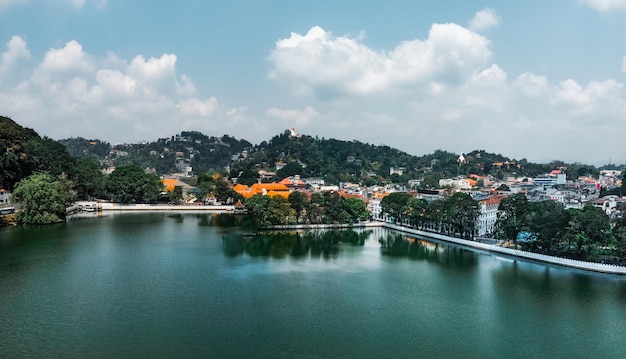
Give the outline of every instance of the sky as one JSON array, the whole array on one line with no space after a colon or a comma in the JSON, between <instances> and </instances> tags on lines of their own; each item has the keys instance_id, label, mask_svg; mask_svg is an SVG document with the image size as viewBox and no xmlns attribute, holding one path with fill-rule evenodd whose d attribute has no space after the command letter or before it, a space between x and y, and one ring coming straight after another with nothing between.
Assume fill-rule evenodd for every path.
<instances>
[{"instance_id":1,"label":"sky","mask_svg":"<svg viewBox=\"0 0 626 359\"><path fill-rule=\"evenodd\" d=\"M205 1L103 0L0 0L0 114L53 139L76 137L104 140L112 144L154 140L191 130L211 136L228 135L257 144L291 128L306 135L388 145L418 156L441 150L462 154L476 149L541 163L559 160L597 165L626 162L626 0L550 0L501 1L341 0L294 1L276 0Z\"/></svg>"}]
</instances>

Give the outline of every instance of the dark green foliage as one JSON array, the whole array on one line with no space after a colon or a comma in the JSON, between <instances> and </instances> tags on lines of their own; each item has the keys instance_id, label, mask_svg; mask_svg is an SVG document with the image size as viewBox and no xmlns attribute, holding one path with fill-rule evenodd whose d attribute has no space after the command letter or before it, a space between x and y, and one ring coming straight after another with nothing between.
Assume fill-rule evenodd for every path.
<instances>
[{"instance_id":1,"label":"dark green foliage","mask_svg":"<svg viewBox=\"0 0 626 359\"><path fill-rule=\"evenodd\" d=\"M304 170L303 168L299 163L295 162L289 162L282 168L276 172L276 174L279 179L283 179L291 176L298 175L302 175Z\"/></svg>"},{"instance_id":2,"label":"dark green foliage","mask_svg":"<svg viewBox=\"0 0 626 359\"><path fill-rule=\"evenodd\" d=\"M164 189L163 185L158 176L146 173L139 167L134 165L120 166L107 178L106 185L106 190L109 198L114 202L126 204L137 203L154 203Z\"/></svg>"},{"instance_id":3,"label":"dark green foliage","mask_svg":"<svg viewBox=\"0 0 626 359\"><path fill-rule=\"evenodd\" d=\"M38 172L20 181L17 185L13 193L16 201L24 206L24 209L17 213L17 219L19 223L28 224L47 224L65 221L66 203L69 199L69 195L60 181L48 173Z\"/></svg>"},{"instance_id":4,"label":"dark green foliage","mask_svg":"<svg viewBox=\"0 0 626 359\"><path fill-rule=\"evenodd\" d=\"M528 200L525 195L518 193L503 199L499 205L498 212L498 219L495 226L495 232L497 237L502 239L515 241L519 232L529 230L528 216L529 208Z\"/></svg>"},{"instance_id":5,"label":"dark green foliage","mask_svg":"<svg viewBox=\"0 0 626 359\"><path fill-rule=\"evenodd\" d=\"M0 179L2 187L11 190L18 181L38 171L48 172L54 176L65 174L71 177L74 166L73 160L66 151L65 147L53 140L46 137L42 138L34 131L20 126L9 118L0 116L0 153Z\"/></svg>"},{"instance_id":6,"label":"dark green foliage","mask_svg":"<svg viewBox=\"0 0 626 359\"><path fill-rule=\"evenodd\" d=\"M298 191L293 191L295 192L290 193L288 197L288 200L290 204L291 208L293 208L295 212L296 217L296 221L299 221L302 211L304 210L305 204L308 200L308 199L307 195L303 193Z\"/></svg>"},{"instance_id":7,"label":"dark green foliage","mask_svg":"<svg viewBox=\"0 0 626 359\"><path fill-rule=\"evenodd\" d=\"M105 177L101 170L99 162L93 157L81 157L75 159L75 167L73 171L72 180L78 199L83 200L87 200L95 198L103 198L105 195Z\"/></svg>"},{"instance_id":8,"label":"dark green foliage","mask_svg":"<svg viewBox=\"0 0 626 359\"><path fill-rule=\"evenodd\" d=\"M97 139L89 140L79 137L71 138L59 140L58 142L66 147L68 153L73 157L94 157L103 159L108 155L112 147L109 143Z\"/></svg>"},{"instance_id":9,"label":"dark green foliage","mask_svg":"<svg viewBox=\"0 0 626 359\"><path fill-rule=\"evenodd\" d=\"M381 203L382 211L388 214L395 219L399 220L406 214L409 209L407 205L409 201L413 196L409 193L403 192L394 192L384 197Z\"/></svg>"}]
</instances>

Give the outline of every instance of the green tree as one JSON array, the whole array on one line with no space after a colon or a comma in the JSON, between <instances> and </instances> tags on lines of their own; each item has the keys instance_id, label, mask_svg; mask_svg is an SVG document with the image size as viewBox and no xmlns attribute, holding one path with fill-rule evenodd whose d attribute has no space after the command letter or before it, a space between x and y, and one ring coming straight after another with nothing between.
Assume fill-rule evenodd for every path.
<instances>
[{"instance_id":1,"label":"green tree","mask_svg":"<svg viewBox=\"0 0 626 359\"><path fill-rule=\"evenodd\" d=\"M265 213L264 218L263 224L268 225L276 225L295 224L295 211L291 207L288 200L282 196L277 195L271 197L269 202Z\"/></svg>"},{"instance_id":2,"label":"green tree","mask_svg":"<svg viewBox=\"0 0 626 359\"><path fill-rule=\"evenodd\" d=\"M303 169L301 165L297 162L289 162L282 168L276 172L277 177L281 179L292 176L297 175L302 175L303 171Z\"/></svg>"},{"instance_id":3,"label":"green tree","mask_svg":"<svg viewBox=\"0 0 626 359\"><path fill-rule=\"evenodd\" d=\"M618 258L622 261L626 259L626 226L621 226L616 228L614 232L616 243L615 253Z\"/></svg>"},{"instance_id":4,"label":"green tree","mask_svg":"<svg viewBox=\"0 0 626 359\"><path fill-rule=\"evenodd\" d=\"M250 213L259 218L261 218L266 211L271 197L257 194L245 199L244 203L250 212Z\"/></svg>"},{"instance_id":5,"label":"green tree","mask_svg":"<svg viewBox=\"0 0 626 359\"><path fill-rule=\"evenodd\" d=\"M291 193L290 193L288 197L288 200L291 206L294 210L296 215L296 221L299 221L302 211L304 210L305 204L308 200L308 199L307 195L299 191L295 191Z\"/></svg>"},{"instance_id":6,"label":"green tree","mask_svg":"<svg viewBox=\"0 0 626 359\"><path fill-rule=\"evenodd\" d=\"M126 204L135 203L155 203L164 187L158 176L144 172L140 167L133 165L120 166L112 173L108 177L106 183L106 190L110 199L115 202Z\"/></svg>"},{"instance_id":7,"label":"green tree","mask_svg":"<svg viewBox=\"0 0 626 359\"><path fill-rule=\"evenodd\" d=\"M567 228L566 237L569 241L570 246L574 248L576 254L584 259L594 254L594 251L600 247L607 246L610 238L610 224L608 216L602 210L591 205L587 205L581 210L577 210L573 212L572 217Z\"/></svg>"},{"instance_id":8,"label":"green tree","mask_svg":"<svg viewBox=\"0 0 626 359\"><path fill-rule=\"evenodd\" d=\"M345 199L336 192L332 191L333 192L324 192L322 196L323 200L323 223L334 224L342 223L346 223L350 220L350 216L344 207L344 203Z\"/></svg>"},{"instance_id":9,"label":"green tree","mask_svg":"<svg viewBox=\"0 0 626 359\"><path fill-rule=\"evenodd\" d=\"M411 197L407 203L407 205L409 208L409 217L411 220L418 228L422 228L425 223L428 222L428 211L429 205L427 201L423 199L419 198Z\"/></svg>"},{"instance_id":10,"label":"green tree","mask_svg":"<svg viewBox=\"0 0 626 359\"><path fill-rule=\"evenodd\" d=\"M519 232L528 230L528 200L524 194L519 193L508 197L502 200L499 206L498 218L495 225L495 232L497 237L504 239L515 241Z\"/></svg>"},{"instance_id":11,"label":"green tree","mask_svg":"<svg viewBox=\"0 0 626 359\"><path fill-rule=\"evenodd\" d=\"M74 188L77 194L78 199L85 200L92 198L99 198L104 196L105 177L101 170L99 162L93 157L81 157L75 159L76 165L73 173L72 180L74 184Z\"/></svg>"},{"instance_id":12,"label":"green tree","mask_svg":"<svg viewBox=\"0 0 626 359\"><path fill-rule=\"evenodd\" d=\"M307 223L318 224L323 222L323 207L324 199L320 193L313 193L310 198L309 201L305 202L304 206L305 214L304 222Z\"/></svg>"},{"instance_id":13,"label":"green tree","mask_svg":"<svg viewBox=\"0 0 626 359\"><path fill-rule=\"evenodd\" d=\"M350 218L350 223L352 223L369 219L370 214L363 200L356 198L346 198L344 201L344 207Z\"/></svg>"},{"instance_id":14,"label":"green tree","mask_svg":"<svg viewBox=\"0 0 626 359\"><path fill-rule=\"evenodd\" d=\"M471 198L471 196L462 192L457 192L444 201L445 221L450 224L453 232L461 235L461 236L473 238L474 234L475 226L476 221L480 213L478 207L478 202Z\"/></svg>"},{"instance_id":15,"label":"green tree","mask_svg":"<svg viewBox=\"0 0 626 359\"><path fill-rule=\"evenodd\" d=\"M408 211L409 207L407 205L409 200L413 197L410 193L404 192L393 192L383 198L381 202L382 211L392 217L399 221L401 221L404 215Z\"/></svg>"},{"instance_id":16,"label":"green tree","mask_svg":"<svg viewBox=\"0 0 626 359\"><path fill-rule=\"evenodd\" d=\"M528 203L528 211L527 215L528 229L534 235L537 240L527 244L532 251L542 251L546 250L552 253L558 253L567 250L567 243L563 240L566 228L570 219L570 215L561 204L550 200L539 202L532 202Z\"/></svg>"},{"instance_id":17,"label":"green tree","mask_svg":"<svg viewBox=\"0 0 626 359\"><path fill-rule=\"evenodd\" d=\"M17 221L24 224L46 224L64 221L66 213L67 192L63 189L61 182L48 173L38 172L20 181L17 185L13 193L15 199L18 203L23 204L25 208L17 213Z\"/></svg>"},{"instance_id":18,"label":"green tree","mask_svg":"<svg viewBox=\"0 0 626 359\"><path fill-rule=\"evenodd\" d=\"M75 161L68 153L65 146L50 138L46 137L42 138L35 138L26 142L25 147L25 152L29 159L29 171L32 173L36 171L44 171L49 172L52 176L57 176L64 173L71 177L75 168Z\"/></svg>"}]
</instances>

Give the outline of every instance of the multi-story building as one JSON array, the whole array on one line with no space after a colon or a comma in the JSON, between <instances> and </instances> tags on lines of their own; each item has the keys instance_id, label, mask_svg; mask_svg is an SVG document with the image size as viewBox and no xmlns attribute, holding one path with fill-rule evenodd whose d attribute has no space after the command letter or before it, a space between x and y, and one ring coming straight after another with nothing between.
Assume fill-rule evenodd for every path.
<instances>
[{"instance_id":1,"label":"multi-story building","mask_svg":"<svg viewBox=\"0 0 626 359\"><path fill-rule=\"evenodd\" d=\"M476 236L483 236L493 234L494 227L497 220L497 216L499 205L502 200L507 197L503 195L495 196L479 201L480 214L477 220L476 225Z\"/></svg>"}]
</instances>

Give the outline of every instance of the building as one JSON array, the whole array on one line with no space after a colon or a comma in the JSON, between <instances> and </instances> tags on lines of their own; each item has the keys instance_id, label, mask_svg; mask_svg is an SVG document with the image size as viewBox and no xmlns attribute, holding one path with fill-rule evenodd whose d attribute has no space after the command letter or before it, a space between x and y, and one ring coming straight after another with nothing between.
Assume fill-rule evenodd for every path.
<instances>
[{"instance_id":1,"label":"building","mask_svg":"<svg viewBox=\"0 0 626 359\"><path fill-rule=\"evenodd\" d=\"M9 192L4 189L0 188L0 207L10 205L10 197Z\"/></svg>"},{"instance_id":2,"label":"building","mask_svg":"<svg viewBox=\"0 0 626 359\"><path fill-rule=\"evenodd\" d=\"M241 195L245 198L248 198L252 196L257 194L262 195L274 196L278 195L286 198L289 196L290 192L289 188L283 184L274 182L270 183L258 183L254 184L250 187L242 184L238 184L233 187L233 190Z\"/></svg>"},{"instance_id":3,"label":"building","mask_svg":"<svg viewBox=\"0 0 626 359\"><path fill-rule=\"evenodd\" d=\"M548 174L537 177L533 179L533 184L536 186L545 186L566 185L566 174L559 170L554 170Z\"/></svg>"},{"instance_id":4,"label":"building","mask_svg":"<svg viewBox=\"0 0 626 359\"><path fill-rule=\"evenodd\" d=\"M497 220L497 216L499 205L502 200L507 197L503 195L498 195L500 196L495 196L479 201L479 205L480 213L476 223L476 236L484 236L493 234L494 227Z\"/></svg>"},{"instance_id":5,"label":"building","mask_svg":"<svg viewBox=\"0 0 626 359\"><path fill-rule=\"evenodd\" d=\"M389 173L390 175L397 174L400 176L402 176L404 171L407 169L404 167L391 167Z\"/></svg>"}]
</instances>

